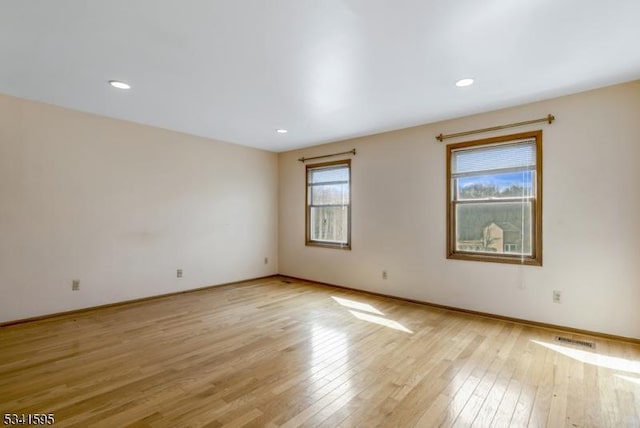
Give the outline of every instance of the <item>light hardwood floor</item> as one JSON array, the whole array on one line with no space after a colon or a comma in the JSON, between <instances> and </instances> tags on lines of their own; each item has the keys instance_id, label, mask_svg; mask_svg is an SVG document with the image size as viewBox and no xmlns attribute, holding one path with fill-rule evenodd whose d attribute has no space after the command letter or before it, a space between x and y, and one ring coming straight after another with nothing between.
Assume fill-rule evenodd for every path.
<instances>
[{"instance_id":1,"label":"light hardwood floor","mask_svg":"<svg viewBox=\"0 0 640 428\"><path fill-rule=\"evenodd\" d=\"M406 302L297 281L288 284L278 277L187 293L67 316L0 328L0 413L54 413L57 427L187 427L295 426L322 427L411 427L461 426L640 427L640 345L577 335L463 314ZM557 334L597 342L596 350L553 342Z\"/></svg>"}]
</instances>

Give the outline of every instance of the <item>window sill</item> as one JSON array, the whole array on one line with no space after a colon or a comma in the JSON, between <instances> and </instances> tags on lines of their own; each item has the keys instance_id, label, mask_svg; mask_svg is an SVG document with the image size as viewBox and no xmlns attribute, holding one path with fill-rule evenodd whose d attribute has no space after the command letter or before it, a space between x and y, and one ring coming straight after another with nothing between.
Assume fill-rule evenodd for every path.
<instances>
[{"instance_id":1,"label":"window sill","mask_svg":"<svg viewBox=\"0 0 640 428\"><path fill-rule=\"evenodd\" d=\"M351 245L349 244L343 244L331 243L315 241L306 241L305 245L307 246L320 247L337 249L346 250L351 250Z\"/></svg>"},{"instance_id":2,"label":"window sill","mask_svg":"<svg viewBox=\"0 0 640 428\"><path fill-rule=\"evenodd\" d=\"M534 266L542 266L542 262L541 258L535 258L529 257L521 258L517 256L510 257L506 256L495 256L484 254L461 253L457 252L455 253L447 254L447 259L464 260L470 261L487 262L510 264Z\"/></svg>"}]
</instances>

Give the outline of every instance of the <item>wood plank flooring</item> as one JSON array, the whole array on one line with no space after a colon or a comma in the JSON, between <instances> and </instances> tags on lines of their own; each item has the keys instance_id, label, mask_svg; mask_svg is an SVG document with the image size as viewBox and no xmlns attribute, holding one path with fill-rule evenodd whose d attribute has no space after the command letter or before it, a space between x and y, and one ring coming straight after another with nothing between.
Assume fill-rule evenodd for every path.
<instances>
[{"instance_id":1,"label":"wood plank flooring","mask_svg":"<svg viewBox=\"0 0 640 428\"><path fill-rule=\"evenodd\" d=\"M54 413L57 427L375 427L434 427L438 426L519 427L640 427L640 346L495 320L299 281L285 282L275 277L0 328L0 416L5 413ZM557 334L596 342L596 350L554 342Z\"/></svg>"}]
</instances>

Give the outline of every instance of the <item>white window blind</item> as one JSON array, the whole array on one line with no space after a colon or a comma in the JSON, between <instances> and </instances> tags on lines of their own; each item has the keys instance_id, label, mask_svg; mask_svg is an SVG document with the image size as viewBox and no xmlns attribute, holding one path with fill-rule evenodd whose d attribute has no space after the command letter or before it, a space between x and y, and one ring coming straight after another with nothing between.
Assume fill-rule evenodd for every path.
<instances>
[{"instance_id":1,"label":"white window blind","mask_svg":"<svg viewBox=\"0 0 640 428\"><path fill-rule=\"evenodd\" d=\"M325 168L311 169L308 171L309 175L309 183L312 184L324 183L339 182L348 182L349 178L349 167L339 166L341 167L329 167Z\"/></svg>"},{"instance_id":2,"label":"white window blind","mask_svg":"<svg viewBox=\"0 0 640 428\"><path fill-rule=\"evenodd\" d=\"M536 144L535 140L532 139L471 149L469 148L453 151L451 160L452 174L456 176L480 173L486 174L488 172L501 170L524 169L534 169L536 164Z\"/></svg>"}]
</instances>

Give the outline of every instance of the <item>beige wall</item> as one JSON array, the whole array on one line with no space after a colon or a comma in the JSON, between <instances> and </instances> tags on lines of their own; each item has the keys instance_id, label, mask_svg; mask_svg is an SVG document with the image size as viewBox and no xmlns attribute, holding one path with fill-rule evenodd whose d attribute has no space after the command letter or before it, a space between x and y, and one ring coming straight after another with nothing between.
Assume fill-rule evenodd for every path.
<instances>
[{"instance_id":1,"label":"beige wall","mask_svg":"<svg viewBox=\"0 0 640 428\"><path fill-rule=\"evenodd\" d=\"M638 240L640 236L640 81L504 110L281 154L279 160L280 179L279 250L280 273L340 285L478 311L630 337L640 338L640 266ZM544 230L544 267L519 266L445 259L445 144L435 140L434 136L546 116L549 112L557 116L557 121L551 125L541 124L518 128L514 132L543 128ZM352 162L352 251L304 246L304 166L297 158L353 149L358 151ZM552 303L552 290L562 290L563 304ZM388 271L388 280L380 278L383 269ZM495 132L476 137L481 138L505 133ZM469 137L449 140L445 142L465 141Z\"/></svg>"},{"instance_id":2,"label":"beige wall","mask_svg":"<svg viewBox=\"0 0 640 428\"><path fill-rule=\"evenodd\" d=\"M0 322L257 277L277 273L277 154L77 112L61 108L0 95L0 300ZM71 292L71 279L80 279L81 291ZM184 278L176 279L176 268L183 268ZM270 257L269 265L262 263L265 256Z\"/></svg>"},{"instance_id":3,"label":"beige wall","mask_svg":"<svg viewBox=\"0 0 640 428\"><path fill-rule=\"evenodd\" d=\"M0 322L278 273L485 312L632 337L640 338L640 267L637 243L640 232L640 167L640 81L480 115L291 152L276 154L82 113L0 95ZM542 128L544 133L544 266L540 268L450 260L445 259L445 144L435 141L435 135L539 117L555 113L555 124L519 128L513 132ZM359 151L353 159L353 250L349 251L304 246L304 165L295 159L355 148ZM562 290L563 304L552 304L552 290ZM81 291L71 292L71 279L81 279ZM175 269L184 269L184 279L175 278ZM381 278L382 269L389 271L387 281Z\"/></svg>"}]
</instances>

